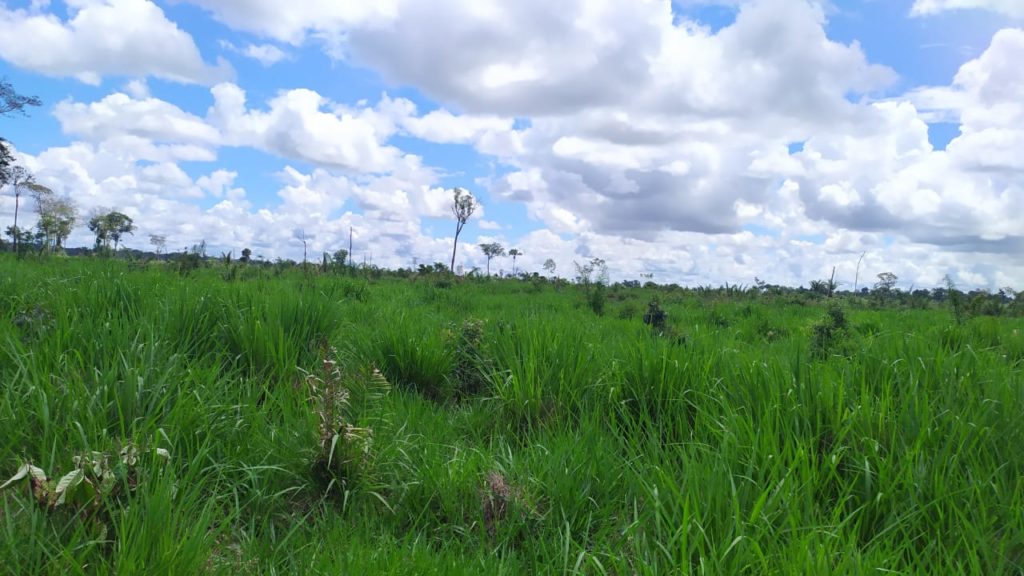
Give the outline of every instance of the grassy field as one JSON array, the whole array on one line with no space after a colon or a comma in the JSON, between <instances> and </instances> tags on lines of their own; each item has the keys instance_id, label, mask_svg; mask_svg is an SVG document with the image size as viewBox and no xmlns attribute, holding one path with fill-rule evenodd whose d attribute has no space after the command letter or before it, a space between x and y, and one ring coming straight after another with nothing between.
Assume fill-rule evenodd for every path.
<instances>
[{"instance_id":1,"label":"grassy field","mask_svg":"<svg viewBox=\"0 0 1024 576\"><path fill-rule=\"evenodd\" d=\"M958 325L948 310L873 309L867 302L849 301L829 314L823 300L611 289L603 316L595 315L578 288L514 281L452 283L433 279L368 281L349 277L200 270L187 278L160 267L80 258L22 262L3 257L0 261L0 475L4 481L29 461L49 478L17 480L0 494L0 572L15 574L835 574L1020 574L1024 567L1024 320L978 316ZM668 315L667 334L654 334L641 317L655 295Z\"/></svg>"}]
</instances>

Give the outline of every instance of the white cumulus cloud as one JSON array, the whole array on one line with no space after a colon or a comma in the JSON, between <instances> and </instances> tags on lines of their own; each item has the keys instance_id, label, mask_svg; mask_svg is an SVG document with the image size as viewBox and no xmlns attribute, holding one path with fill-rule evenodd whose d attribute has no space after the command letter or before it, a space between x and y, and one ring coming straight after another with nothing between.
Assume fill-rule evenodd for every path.
<instances>
[{"instance_id":1,"label":"white cumulus cloud","mask_svg":"<svg viewBox=\"0 0 1024 576\"><path fill-rule=\"evenodd\" d=\"M16 66L52 76L70 76L89 84L98 84L104 75L133 76L150 75L179 82L210 84L229 78L233 71L225 64L211 65L206 63L190 35L168 19L157 4L148 0L67 0L68 19L64 20L52 13L44 13L29 9L11 9L0 3L0 57Z\"/></svg>"}]
</instances>

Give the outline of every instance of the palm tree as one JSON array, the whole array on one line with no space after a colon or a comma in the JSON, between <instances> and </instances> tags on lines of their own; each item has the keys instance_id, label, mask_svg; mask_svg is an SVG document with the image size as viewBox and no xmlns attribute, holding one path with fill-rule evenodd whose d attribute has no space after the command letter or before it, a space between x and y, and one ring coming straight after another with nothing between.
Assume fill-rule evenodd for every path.
<instances>
[{"instance_id":1,"label":"palm tree","mask_svg":"<svg viewBox=\"0 0 1024 576\"><path fill-rule=\"evenodd\" d=\"M521 255L524 255L521 251L516 248L508 250L508 255L513 258L513 277L516 276L516 258Z\"/></svg>"}]
</instances>

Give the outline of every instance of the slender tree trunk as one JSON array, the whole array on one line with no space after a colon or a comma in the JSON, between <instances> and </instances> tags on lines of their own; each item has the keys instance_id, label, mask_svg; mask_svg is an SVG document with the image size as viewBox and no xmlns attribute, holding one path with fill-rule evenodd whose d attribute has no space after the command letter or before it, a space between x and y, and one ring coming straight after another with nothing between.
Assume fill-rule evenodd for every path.
<instances>
[{"instance_id":1,"label":"slender tree trunk","mask_svg":"<svg viewBox=\"0 0 1024 576\"><path fill-rule=\"evenodd\" d=\"M855 282L854 293L856 293L858 288L859 280L859 270L861 263L863 259L866 254L864 251L858 260L856 272L855 277Z\"/></svg>"},{"instance_id":2,"label":"slender tree trunk","mask_svg":"<svg viewBox=\"0 0 1024 576\"><path fill-rule=\"evenodd\" d=\"M16 187L15 194L16 204L15 208L14 219L14 224L13 233L14 231L13 242L14 252L18 254L19 242L19 238L20 234L18 228L18 218L19 208L20 194L18 193Z\"/></svg>"},{"instance_id":3,"label":"slender tree trunk","mask_svg":"<svg viewBox=\"0 0 1024 576\"><path fill-rule=\"evenodd\" d=\"M453 251L451 261L450 270L453 275L454 273L454 267L456 255L458 238L461 232L462 227L461 223L457 224L457 228L453 245Z\"/></svg>"},{"instance_id":4,"label":"slender tree trunk","mask_svg":"<svg viewBox=\"0 0 1024 576\"><path fill-rule=\"evenodd\" d=\"M516 262L517 256L513 256L513 277L517 276L516 275Z\"/></svg>"},{"instance_id":5,"label":"slender tree trunk","mask_svg":"<svg viewBox=\"0 0 1024 576\"><path fill-rule=\"evenodd\" d=\"M487 275L489 278L490 274L489 270L489 266L491 259L492 258L487 258Z\"/></svg>"}]
</instances>

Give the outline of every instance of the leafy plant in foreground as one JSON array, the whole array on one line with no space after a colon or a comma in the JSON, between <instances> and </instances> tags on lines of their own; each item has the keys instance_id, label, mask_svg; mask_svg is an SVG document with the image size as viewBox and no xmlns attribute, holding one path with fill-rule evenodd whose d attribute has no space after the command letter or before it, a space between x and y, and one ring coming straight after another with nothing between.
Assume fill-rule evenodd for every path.
<instances>
[{"instance_id":1,"label":"leafy plant in foreground","mask_svg":"<svg viewBox=\"0 0 1024 576\"><path fill-rule=\"evenodd\" d=\"M24 481L28 484L32 496L40 506L51 511L64 508L83 513L83 517L92 522L101 539L105 539L109 522L104 506L118 501L125 493L134 491L138 485L138 469L141 459L139 451L135 445L129 443L123 447L115 457L105 452L90 452L73 458L75 469L58 478L49 478L45 471L29 462L24 462L17 472L0 487L1 491ZM167 450L158 448L152 452L166 463L170 456Z\"/></svg>"},{"instance_id":2,"label":"leafy plant in foreground","mask_svg":"<svg viewBox=\"0 0 1024 576\"><path fill-rule=\"evenodd\" d=\"M323 349L320 374L307 373L305 378L311 392L311 402L319 420L318 433L319 444L313 465L314 474L324 485L328 493L335 483L347 488L359 481L368 479L372 465L372 428L355 426L357 412L364 412L378 404L390 390L390 384L378 369L374 368L369 374L346 371L337 360L337 352L333 349Z\"/></svg>"}]
</instances>

